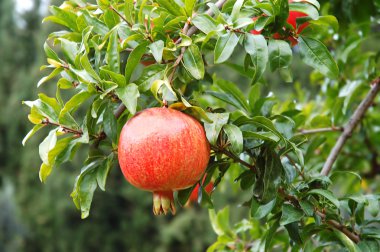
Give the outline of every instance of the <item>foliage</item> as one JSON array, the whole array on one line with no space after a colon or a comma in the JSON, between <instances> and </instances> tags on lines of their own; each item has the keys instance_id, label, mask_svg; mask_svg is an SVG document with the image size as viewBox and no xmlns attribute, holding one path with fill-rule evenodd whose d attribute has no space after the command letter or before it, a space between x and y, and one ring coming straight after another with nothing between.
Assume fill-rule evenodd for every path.
<instances>
[{"instance_id":1,"label":"foliage","mask_svg":"<svg viewBox=\"0 0 380 252\"><path fill-rule=\"evenodd\" d=\"M361 190L362 175L376 174L378 167L378 114L371 107L344 151L348 156L338 160L333 173L320 175L320 170L335 143L337 136L369 89L371 81L379 76L378 56L376 50L361 52L359 45L370 41L371 20L376 20L379 6L369 2L372 17L366 14L352 16L354 5L347 9L347 19L360 19L363 23L350 25L343 20L343 28L339 31L337 19L328 13L340 6L316 1L296 1L289 4L287 0L255 1L247 0L210 2L189 0L181 1L138 1L98 0L96 5L74 0L50 8L51 15L43 20L60 24L63 30L51 33L44 47L48 64L40 69L51 70L38 82L38 86L49 85L57 79L55 96L40 93L37 100L24 102L30 109L29 119L35 126L24 139L24 143L37 131L48 127L50 131L38 147L42 162L39 173L42 183L62 164L73 159L77 151L88 151L88 156L76 178L71 196L84 219L89 215L92 199L97 188L105 190L108 173L115 166L119 132L125 122L138 111L167 103L170 107L192 115L203 122L212 150L204 180L200 180L199 203L210 209L210 220L218 238L208 251L220 250L261 251L275 248L311 251L316 248L333 250L343 247L351 251L377 251L379 235L378 222L379 195ZM244 191L249 190L249 197L241 204L249 209L250 217L230 227L228 207L215 213L212 198L202 189L212 178L216 190L228 182ZM284 102L275 96L278 87L266 84L267 71L278 72L285 82L292 82L292 59L300 56L303 63L313 68L309 81L316 92L306 92L300 83L294 83L294 91ZM290 11L301 11L309 17L297 19L298 26L308 21L308 27L299 32L286 22ZM237 71L244 80L242 84L221 76L220 71ZM185 203L190 194L188 189L177 193L179 202ZM236 53L243 56L236 62L230 57ZM297 40L298 46L291 48L291 39ZM262 30L261 34L250 34L253 29ZM345 186L357 186L347 193ZM365 158L372 155L370 162Z\"/></svg>"}]
</instances>

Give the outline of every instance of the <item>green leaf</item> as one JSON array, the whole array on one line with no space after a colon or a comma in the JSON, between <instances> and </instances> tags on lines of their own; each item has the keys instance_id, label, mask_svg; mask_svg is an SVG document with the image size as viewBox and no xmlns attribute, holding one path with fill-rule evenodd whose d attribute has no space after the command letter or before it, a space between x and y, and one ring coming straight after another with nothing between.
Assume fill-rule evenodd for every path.
<instances>
[{"instance_id":1,"label":"green leaf","mask_svg":"<svg viewBox=\"0 0 380 252\"><path fill-rule=\"evenodd\" d=\"M310 217L313 216L314 212L314 206L308 201L304 201L304 200L299 202L302 209L306 215Z\"/></svg>"},{"instance_id":2,"label":"green leaf","mask_svg":"<svg viewBox=\"0 0 380 252\"><path fill-rule=\"evenodd\" d=\"M290 46L287 42L281 40L277 40L271 39L269 42L268 48L269 54L269 62L271 71L275 71L276 69L288 67L290 64L292 60L292 52Z\"/></svg>"},{"instance_id":3,"label":"green leaf","mask_svg":"<svg viewBox=\"0 0 380 252\"><path fill-rule=\"evenodd\" d=\"M193 44L188 47L185 52L183 58L183 64L186 69L195 79L199 80L204 78L204 74L205 72L203 59L198 47L197 46Z\"/></svg>"},{"instance_id":4,"label":"green leaf","mask_svg":"<svg viewBox=\"0 0 380 252\"><path fill-rule=\"evenodd\" d=\"M45 164L49 164L48 154L50 150L52 150L56 144L57 140L57 134L56 136L57 129L53 129L55 130L51 130L46 138L40 143L39 148L39 154L41 159Z\"/></svg>"},{"instance_id":5,"label":"green leaf","mask_svg":"<svg viewBox=\"0 0 380 252\"><path fill-rule=\"evenodd\" d=\"M125 75L126 83L130 83L130 79L134 70L139 63L146 50L147 46L147 43L141 43L131 52L128 58L127 63L125 69Z\"/></svg>"},{"instance_id":6,"label":"green leaf","mask_svg":"<svg viewBox=\"0 0 380 252\"><path fill-rule=\"evenodd\" d=\"M182 7L177 4L175 0L157 0L157 2L161 7L165 8L168 12L177 17L178 16L186 16L186 12L185 11Z\"/></svg>"},{"instance_id":7,"label":"green leaf","mask_svg":"<svg viewBox=\"0 0 380 252\"><path fill-rule=\"evenodd\" d=\"M83 91L79 93L78 93L71 97L71 99L67 102L63 108L60 113L59 118L63 118L64 117L66 113L71 113L76 111L80 105L90 98L93 95L87 92Z\"/></svg>"},{"instance_id":8,"label":"green leaf","mask_svg":"<svg viewBox=\"0 0 380 252\"><path fill-rule=\"evenodd\" d=\"M108 103L108 105L104 111L103 116L103 123L104 131L108 137L112 140L112 143L116 144L117 142L117 133L118 135L117 128L117 121L115 117L113 112L113 108L112 103Z\"/></svg>"},{"instance_id":9,"label":"green leaf","mask_svg":"<svg viewBox=\"0 0 380 252\"><path fill-rule=\"evenodd\" d=\"M285 227L291 239L298 244L302 244L303 243L302 239L300 235L300 232L298 222L291 222L293 223L286 224Z\"/></svg>"},{"instance_id":10,"label":"green leaf","mask_svg":"<svg viewBox=\"0 0 380 252\"><path fill-rule=\"evenodd\" d=\"M31 137L39 130L45 126L42 124L36 124L27 134L23 139L22 141L22 145L25 146L26 141Z\"/></svg>"},{"instance_id":11,"label":"green leaf","mask_svg":"<svg viewBox=\"0 0 380 252\"><path fill-rule=\"evenodd\" d=\"M77 43L63 38L59 38L59 40L61 43L62 52L63 52L66 58L70 64L75 64L75 60L77 56L79 51L78 49L78 45Z\"/></svg>"},{"instance_id":12,"label":"green leaf","mask_svg":"<svg viewBox=\"0 0 380 252\"><path fill-rule=\"evenodd\" d=\"M337 65L327 48L323 43L318 40L311 38L300 36L299 39L299 46L301 57L304 63L314 68L318 71L330 78L337 78L339 74L339 70Z\"/></svg>"},{"instance_id":13,"label":"green leaf","mask_svg":"<svg viewBox=\"0 0 380 252\"><path fill-rule=\"evenodd\" d=\"M152 83L156 80L162 79L164 77L164 73L165 67L160 65L152 65L145 68L144 69L142 73L140 78L136 81L136 83L139 87L139 90L143 92L144 92L150 89L152 85Z\"/></svg>"},{"instance_id":14,"label":"green leaf","mask_svg":"<svg viewBox=\"0 0 380 252\"><path fill-rule=\"evenodd\" d=\"M119 45L118 39L118 35L117 30L114 30L111 34L109 39L106 56L108 65L110 70L116 73L120 73L120 54L118 48L118 43Z\"/></svg>"},{"instance_id":15,"label":"green leaf","mask_svg":"<svg viewBox=\"0 0 380 252\"><path fill-rule=\"evenodd\" d=\"M232 124L225 124L223 127L223 129L226 134L231 146L229 148L232 152L239 155L242 151L243 153L243 136L241 131L240 128Z\"/></svg>"},{"instance_id":16,"label":"green leaf","mask_svg":"<svg viewBox=\"0 0 380 252\"><path fill-rule=\"evenodd\" d=\"M209 208L209 209L214 207L210 196L206 191L202 185L199 195L198 193L198 202L200 202L200 205L203 207Z\"/></svg>"},{"instance_id":17,"label":"green leaf","mask_svg":"<svg viewBox=\"0 0 380 252\"><path fill-rule=\"evenodd\" d=\"M140 94L138 90L138 86L136 84L132 83L122 88L117 88L115 91L116 94L123 103L127 108L129 112L133 115L136 113L137 101L140 96Z\"/></svg>"},{"instance_id":18,"label":"green leaf","mask_svg":"<svg viewBox=\"0 0 380 252\"><path fill-rule=\"evenodd\" d=\"M125 77L122 75L109 70L105 68L101 68L100 73L100 75L105 74L109 75L113 82L117 83L118 86L122 88L126 86L126 84Z\"/></svg>"},{"instance_id":19,"label":"green leaf","mask_svg":"<svg viewBox=\"0 0 380 252\"><path fill-rule=\"evenodd\" d=\"M88 11L83 11L82 14L88 26L92 26L94 32L103 36L107 36L105 35L109 32L109 28L102 22L97 18L90 15Z\"/></svg>"},{"instance_id":20,"label":"green leaf","mask_svg":"<svg viewBox=\"0 0 380 252\"><path fill-rule=\"evenodd\" d=\"M214 55L214 63L217 64L223 63L225 61L229 59L229 58L232 54L239 40L238 36L233 32L229 32L229 33L223 35L219 37L215 46Z\"/></svg>"},{"instance_id":21,"label":"green leaf","mask_svg":"<svg viewBox=\"0 0 380 252\"><path fill-rule=\"evenodd\" d=\"M318 11L313 5L307 4L300 2L292 2L289 6L289 10L291 11L295 11L304 13L308 16L313 19L318 19L319 15ZM317 1L315 1L313 2L317 3Z\"/></svg>"},{"instance_id":22,"label":"green leaf","mask_svg":"<svg viewBox=\"0 0 380 252\"><path fill-rule=\"evenodd\" d=\"M208 15L204 14L198 14L200 15L196 15L192 20L193 25L199 29L201 31L206 34L210 33L211 32L219 30L217 21Z\"/></svg>"},{"instance_id":23,"label":"green leaf","mask_svg":"<svg viewBox=\"0 0 380 252\"><path fill-rule=\"evenodd\" d=\"M224 234L230 232L229 217L229 207L225 207L216 214L214 209L210 209L209 211L209 215L211 223L212 226L216 234L219 235L219 236Z\"/></svg>"},{"instance_id":24,"label":"green leaf","mask_svg":"<svg viewBox=\"0 0 380 252\"><path fill-rule=\"evenodd\" d=\"M125 0L124 12L125 18L130 24L133 24L134 22L134 0Z\"/></svg>"},{"instance_id":25,"label":"green leaf","mask_svg":"<svg viewBox=\"0 0 380 252\"><path fill-rule=\"evenodd\" d=\"M163 52L164 48L164 42L161 40L159 40L149 45L149 47L152 53L154 58L155 58L156 62L161 63L162 59Z\"/></svg>"},{"instance_id":26,"label":"green leaf","mask_svg":"<svg viewBox=\"0 0 380 252\"><path fill-rule=\"evenodd\" d=\"M170 101L176 101L178 100L177 95L175 92L167 79L163 80L158 80L154 81L151 87L151 91L156 99L161 103L162 103L159 97L159 94L161 94L163 100Z\"/></svg>"},{"instance_id":27,"label":"green leaf","mask_svg":"<svg viewBox=\"0 0 380 252\"><path fill-rule=\"evenodd\" d=\"M93 69L91 64L90 62L87 54L84 54L84 55L80 57L80 62L82 66L86 72L86 74L90 75L91 77L92 78L98 82L102 81L101 80L100 77L99 77L97 72Z\"/></svg>"},{"instance_id":28,"label":"green leaf","mask_svg":"<svg viewBox=\"0 0 380 252\"><path fill-rule=\"evenodd\" d=\"M261 219L265 217L272 211L276 204L276 198L275 198L267 203L262 205L254 198L252 198L251 207L251 212L250 210L251 217L259 219Z\"/></svg>"},{"instance_id":29,"label":"green leaf","mask_svg":"<svg viewBox=\"0 0 380 252\"><path fill-rule=\"evenodd\" d=\"M46 41L44 44L44 50L47 57L48 58L50 58L58 62L60 61L59 57L58 56L55 52L47 43Z\"/></svg>"},{"instance_id":30,"label":"green leaf","mask_svg":"<svg viewBox=\"0 0 380 252\"><path fill-rule=\"evenodd\" d=\"M333 232L335 235L342 243L348 250L350 252L362 252L360 248L349 238L343 233L337 230L333 229Z\"/></svg>"},{"instance_id":31,"label":"green leaf","mask_svg":"<svg viewBox=\"0 0 380 252\"><path fill-rule=\"evenodd\" d=\"M236 1L235 1L231 14L231 21L233 22L237 20L239 16L240 12L240 10L244 2L244 0L238 0Z\"/></svg>"},{"instance_id":32,"label":"green leaf","mask_svg":"<svg viewBox=\"0 0 380 252\"><path fill-rule=\"evenodd\" d=\"M330 201L330 202L336 206L336 208L339 208L340 204L339 201L330 191L321 189L314 189L310 191L309 190L308 194L314 194L319 195L325 198Z\"/></svg>"},{"instance_id":33,"label":"green leaf","mask_svg":"<svg viewBox=\"0 0 380 252\"><path fill-rule=\"evenodd\" d=\"M97 182L100 189L104 191L105 191L105 186L107 178L111 168L112 168L114 159L114 155L112 152L101 164L97 170L97 175L96 173L97 178Z\"/></svg>"},{"instance_id":34,"label":"green leaf","mask_svg":"<svg viewBox=\"0 0 380 252\"><path fill-rule=\"evenodd\" d=\"M361 250L363 252L376 252L380 251L380 247L378 242L375 240L361 240L357 245Z\"/></svg>"},{"instance_id":35,"label":"green leaf","mask_svg":"<svg viewBox=\"0 0 380 252\"><path fill-rule=\"evenodd\" d=\"M195 6L197 2L197 0L185 0L185 10L188 17L192 17L192 14Z\"/></svg>"},{"instance_id":36,"label":"green leaf","mask_svg":"<svg viewBox=\"0 0 380 252\"><path fill-rule=\"evenodd\" d=\"M268 49L267 42L263 36L259 35L248 34L245 36L244 45L245 51L250 55L253 65L255 69L255 73L252 79L252 84L256 83L261 77L265 71L268 60Z\"/></svg>"},{"instance_id":37,"label":"green leaf","mask_svg":"<svg viewBox=\"0 0 380 252\"><path fill-rule=\"evenodd\" d=\"M228 100L227 102L233 105L237 105L237 107L244 110L248 112L249 110L249 106L246 98L242 92L236 85L235 83L227 81L228 80L218 79L214 79L214 84L216 84L220 89L224 91L224 95Z\"/></svg>"},{"instance_id":38,"label":"green leaf","mask_svg":"<svg viewBox=\"0 0 380 252\"><path fill-rule=\"evenodd\" d=\"M88 217L94 192L97 186L97 177L96 170L100 164L100 159L92 162L86 166L82 168L80 175L78 175L75 182L73 192L70 194L77 208L81 210L81 218L83 219Z\"/></svg>"},{"instance_id":39,"label":"green leaf","mask_svg":"<svg viewBox=\"0 0 380 252\"><path fill-rule=\"evenodd\" d=\"M280 138L280 139L285 141L283 137L278 131L275 127L272 121L265 117L261 116L256 116L252 118L250 118L246 116L241 116L235 120L233 124L240 126L248 124L253 124L257 126L258 127L273 133Z\"/></svg>"},{"instance_id":40,"label":"green leaf","mask_svg":"<svg viewBox=\"0 0 380 252\"><path fill-rule=\"evenodd\" d=\"M257 132L247 131L243 131L243 137L248 139L250 138L261 139L259 140L269 141L278 142L280 139L277 135L272 132Z\"/></svg>"},{"instance_id":41,"label":"green leaf","mask_svg":"<svg viewBox=\"0 0 380 252\"><path fill-rule=\"evenodd\" d=\"M207 113L207 116L214 122L210 123L204 123L204 126L207 138L211 145L215 145L222 127L226 124L227 124L229 117L229 113Z\"/></svg>"},{"instance_id":42,"label":"green leaf","mask_svg":"<svg viewBox=\"0 0 380 252\"><path fill-rule=\"evenodd\" d=\"M49 80L53 78L63 71L63 67L57 67L59 68L55 68L49 75L42 78L40 80L37 84L37 87L39 87L44 83Z\"/></svg>"},{"instance_id":43,"label":"green leaf","mask_svg":"<svg viewBox=\"0 0 380 252\"><path fill-rule=\"evenodd\" d=\"M289 204L284 203L282 207L282 213L280 223L280 225L286 225L290 223L297 222L302 218L304 217L304 213L300 210Z\"/></svg>"},{"instance_id":44,"label":"green leaf","mask_svg":"<svg viewBox=\"0 0 380 252\"><path fill-rule=\"evenodd\" d=\"M65 26L69 28L73 31L78 31L78 28L76 20L77 20L77 15L76 15L72 12L68 10L64 10L60 8L55 6L51 6L49 9L52 14L54 15L53 17L51 16L44 19L43 22L47 20L53 21L54 22Z\"/></svg>"},{"instance_id":45,"label":"green leaf","mask_svg":"<svg viewBox=\"0 0 380 252\"><path fill-rule=\"evenodd\" d=\"M254 195L264 204L272 200L276 196L278 188L281 182L281 179L284 173L281 161L279 156L274 150L269 147L265 147L267 148L262 148L261 152L256 162L257 174L257 178L256 182L254 186Z\"/></svg>"},{"instance_id":46,"label":"green leaf","mask_svg":"<svg viewBox=\"0 0 380 252\"><path fill-rule=\"evenodd\" d=\"M197 184L194 185L186 189L180 190L178 192L177 196L178 202L179 202L181 206L185 206L188 201L189 198L192 192L196 186Z\"/></svg>"}]
</instances>

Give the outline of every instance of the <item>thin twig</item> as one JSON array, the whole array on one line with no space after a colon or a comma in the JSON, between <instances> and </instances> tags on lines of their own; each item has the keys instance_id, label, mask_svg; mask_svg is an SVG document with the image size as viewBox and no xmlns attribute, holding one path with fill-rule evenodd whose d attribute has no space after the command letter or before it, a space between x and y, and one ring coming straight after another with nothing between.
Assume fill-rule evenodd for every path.
<instances>
[{"instance_id":1,"label":"thin twig","mask_svg":"<svg viewBox=\"0 0 380 252\"><path fill-rule=\"evenodd\" d=\"M124 16L117 10L112 6L108 7L117 14L121 19L127 23L129 27L132 27L132 24L128 22Z\"/></svg>"},{"instance_id":2,"label":"thin twig","mask_svg":"<svg viewBox=\"0 0 380 252\"><path fill-rule=\"evenodd\" d=\"M353 242L358 243L360 242L360 237L356 234L348 229L345 225L341 224L335 220L330 219L326 221L326 215L320 211L318 210L313 211L318 215L329 225L345 234L348 238L350 238ZM278 190L278 192L284 199L288 201L294 206L298 208L300 208L300 204L298 198L292 195L287 194L284 189L280 187Z\"/></svg>"},{"instance_id":3,"label":"thin twig","mask_svg":"<svg viewBox=\"0 0 380 252\"><path fill-rule=\"evenodd\" d=\"M78 130L70 128L61 124L49 121L48 117L47 119L46 117L41 123L45 125L51 125L56 126L62 129L62 131L66 133L70 133L74 134L78 136L80 136L84 133L80 130Z\"/></svg>"},{"instance_id":4,"label":"thin twig","mask_svg":"<svg viewBox=\"0 0 380 252\"><path fill-rule=\"evenodd\" d=\"M344 128L343 132L338 139L335 145L331 151L322 169L321 174L327 176L331 170L333 165L337 158L340 152L348 138L352 135L352 133L358 124L362 119L367 110L371 105L377 94L380 90L380 76L372 82L371 88L364 100L360 104L357 108L347 124Z\"/></svg>"},{"instance_id":5,"label":"thin twig","mask_svg":"<svg viewBox=\"0 0 380 252\"><path fill-rule=\"evenodd\" d=\"M241 159L237 156L231 152L225 149L214 146L210 146L212 147L210 148L216 152L221 153L227 156L232 159L236 162L237 162L250 169L251 171L256 172L256 167L254 165L250 164L247 162Z\"/></svg>"},{"instance_id":6,"label":"thin twig","mask_svg":"<svg viewBox=\"0 0 380 252\"><path fill-rule=\"evenodd\" d=\"M342 232L343 233L354 242L357 243L361 242L360 241L360 237L356 234L355 233L350 231L346 226L340 223L335 220L329 219L330 220L325 220L325 222L334 228ZM325 217L327 216L323 213L319 211L314 212L321 217L323 219L327 218Z\"/></svg>"},{"instance_id":7,"label":"thin twig","mask_svg":"<svg viewBox=\"0 0 380 252\"><path fill-rule=\"evenodd\" d=\"M339 127L334 126L325 128L309 129L302 129L296 134L294 135L304 135L320 133L329 132L340 132L344 131L344 129L343 127Z\"/></svg>"}]
</instances>

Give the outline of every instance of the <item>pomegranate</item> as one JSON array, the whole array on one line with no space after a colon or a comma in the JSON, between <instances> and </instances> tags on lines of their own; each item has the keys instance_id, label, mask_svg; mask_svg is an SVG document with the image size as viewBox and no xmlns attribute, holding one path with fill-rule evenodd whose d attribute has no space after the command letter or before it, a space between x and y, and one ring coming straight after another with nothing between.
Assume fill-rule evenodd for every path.
<instances>
[{"instance_id":1,"label":"pomegranate","mask_svg":"<svg viewBox=\"0 0 380 252\"><path fill-rule=\"evenodd\" d=\"M298 35L299 34L310 24L306 22L302 24L297 28L296 22L297 18L305 17L309 16L307 14L302 12L296 11L289 11L289 15L286 22L292 26L295 32L294 33ZM274 33L272 37L275 39L284 39L288 40L291 44L291 46L294 46L298 44L297 38L292 36L289 36L285 38L278 33ZM262 30L251 30L250 33L256 35L261 34ZM258 19L258 17L255 17L251 19L255 20L254 21ZM295 2L293 0L289 0L289 3Z\"/></svg>"},{"instance_id":2,"label":"pomegranate","mask_svg":"<svg viewBox=\"0 0 380 252\"><path fill-rule=\"evenodd\" d=\"M166 214L170 210L175 215L175 208L173 196L173 191L188 188L197 182L204 173L208 163L210 152L210 147L206 137L204 129L200 123L192 117L179 111L173 109L162 107L164 108L149 108L138 113L125 124L120 135L118 150L118 156L119 162L122 172L125 177L131 184L140 189L153 192L153 211L155 215Z\"/></svg>"}]
</instances>

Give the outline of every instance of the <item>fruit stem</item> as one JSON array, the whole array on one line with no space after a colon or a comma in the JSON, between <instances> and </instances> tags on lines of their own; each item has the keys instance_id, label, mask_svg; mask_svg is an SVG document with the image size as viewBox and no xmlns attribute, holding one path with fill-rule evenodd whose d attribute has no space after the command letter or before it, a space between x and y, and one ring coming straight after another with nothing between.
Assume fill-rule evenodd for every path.
<instances>
[{"instance_id":1,"label":"fruit stem","mask_svg":"<svg viewBox=\"0 0 380 252\"><path fill-rule=\"evenodd\" d=\"M163 103L163 107L168 108L168 103L164 98Z\"/></svg>"},{"instance_id":2,"label":"fruit stem","mask_svg":"<svg viewBox=\"0 0 380 252\"><path fill-rule=\"evenodd\" d=\"M164 214L166 215L169 211L169 209L174 216L176 212L176 210L174 202L173 192L171 191L155 191L157 192L153 192L153 211L154 215L159 215Z\"/></svg>"}]
</instances>

